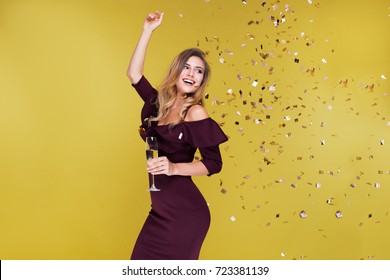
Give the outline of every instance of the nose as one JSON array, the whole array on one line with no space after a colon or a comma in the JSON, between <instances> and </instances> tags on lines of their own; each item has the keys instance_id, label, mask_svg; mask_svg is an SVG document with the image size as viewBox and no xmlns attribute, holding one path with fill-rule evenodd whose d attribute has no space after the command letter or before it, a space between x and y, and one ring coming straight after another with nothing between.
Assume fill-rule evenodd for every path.
<instances>
[{"instance_id":1,"label":"nose","mask_svg":"<svg viewBox=\"0 0 390 280\"><path fill-rule=\"evenodd\" d=\"M188 72L188 76L193 77L194 75L193 76L194 70L191 66L191 68L189 68Z\"/></svg>"}]
</instances>

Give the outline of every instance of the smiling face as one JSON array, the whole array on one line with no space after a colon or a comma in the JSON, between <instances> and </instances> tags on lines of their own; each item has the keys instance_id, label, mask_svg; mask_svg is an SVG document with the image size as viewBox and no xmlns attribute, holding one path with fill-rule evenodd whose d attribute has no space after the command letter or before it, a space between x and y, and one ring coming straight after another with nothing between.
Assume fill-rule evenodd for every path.
<instances>
[{"instance_id":1,"label":"smiling face","mask_svg":"<svg viewBox=\"0 0 390 280\"><path fill-rule=\"evenodd\" d=\"M201 86L203 79L204 75L205 67L204 63L202 59L196 56L191 56L187 61L184 66L179 77L176 82L177 92L179 94L193 93Z\"/></svg>"}]
</instances>

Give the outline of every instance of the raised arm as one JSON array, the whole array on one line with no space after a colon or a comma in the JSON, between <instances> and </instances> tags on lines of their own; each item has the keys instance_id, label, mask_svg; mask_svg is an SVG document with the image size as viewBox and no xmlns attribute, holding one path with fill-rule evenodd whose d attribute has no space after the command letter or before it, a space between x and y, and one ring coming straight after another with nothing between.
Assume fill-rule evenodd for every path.
<instances>
[{"instance_id":1,"label":"raised arm","mask_svg":"<svg viewBox=\"0 0 390 280\"><path fill-rule=\"evenodd\" d=\"M162 21L163 17L163 13L158 11L148 15L144 22L142 34L141 35L134 51L131 58L127 71L127 75L130 80L132 84L136 84L141 78L143 74L144 64L146 52L151 36L154 30L159 27Z\"/></svg>"}]
</instances>

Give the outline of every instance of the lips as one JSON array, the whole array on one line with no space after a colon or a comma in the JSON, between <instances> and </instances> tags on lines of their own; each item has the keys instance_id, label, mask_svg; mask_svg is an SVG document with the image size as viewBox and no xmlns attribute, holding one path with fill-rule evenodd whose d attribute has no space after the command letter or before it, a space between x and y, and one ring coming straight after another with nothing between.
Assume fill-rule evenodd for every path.
<instances>
[{"instance_id":1,"label":"lips","mask_svg":"<svg viewBox=\"0 0 390 280\"><path fill-rule=\"evenodd\" d=\"M192 85L191 86L195 84L195 81L194 81L190 79L185 78L184 80L183 78L183 82L188 85Z\"/></svg>"}]
</instances>

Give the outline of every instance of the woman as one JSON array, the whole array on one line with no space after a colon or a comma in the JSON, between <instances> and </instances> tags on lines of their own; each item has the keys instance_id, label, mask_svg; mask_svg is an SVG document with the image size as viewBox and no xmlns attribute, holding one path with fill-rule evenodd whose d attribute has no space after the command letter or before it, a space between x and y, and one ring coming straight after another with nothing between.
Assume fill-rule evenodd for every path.
<instances>
[{"instance_id":1,"label":"woman","mask_svg":"<svg viewBox=\"0 0 390 280\"><path fill-rule=\"evenodd\" d=\"M226 136L215 121L210 118L202 104L205 90L210 74L210 68L201 50L197 49L186 50L179 54L172 63L166 76L158 90L154 89L143 74L145 55L152 33L162 23L163 13L157 12L148 15L144 23L141 36L132 56L128 69L127 74L133 86L145 103L141 113L141 137L154 136L158 138L159 157L148 162L148 173L155 175L155 185L162 191L156 192L151 192L152 208L138 237L131 258L147 260L198 259L201 247L210 225L210 215L208 207L202 195L192 180L190 176L201 175L211 175L220 171L222 166L219 144L228 140ZM194 162L194 155L197 148L201 152L202 159Z\"/></svg>"}]
</instances>

